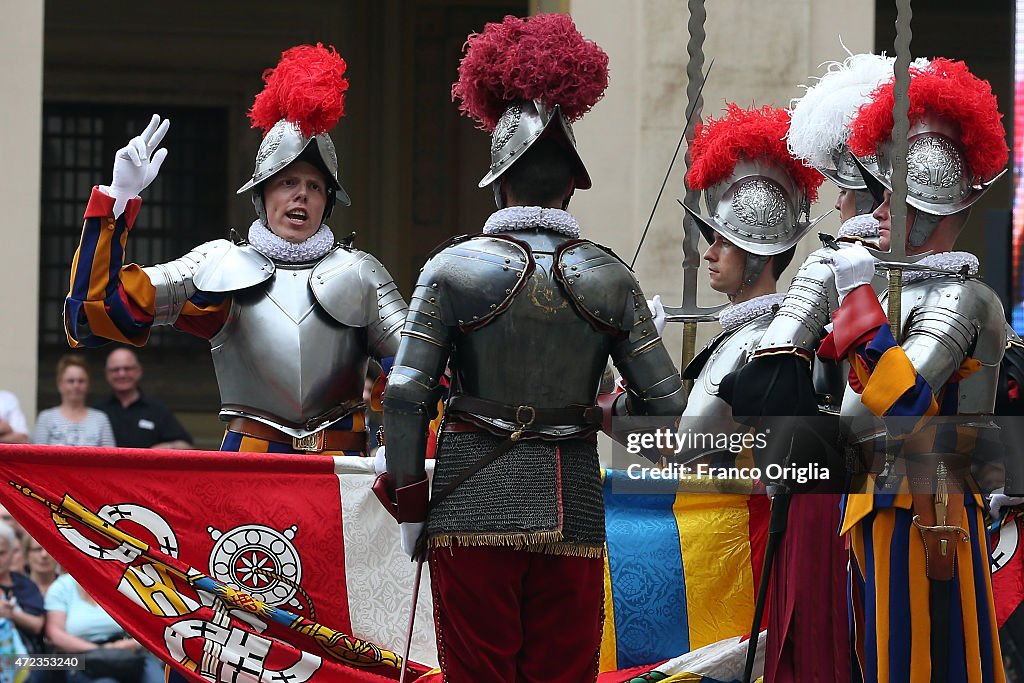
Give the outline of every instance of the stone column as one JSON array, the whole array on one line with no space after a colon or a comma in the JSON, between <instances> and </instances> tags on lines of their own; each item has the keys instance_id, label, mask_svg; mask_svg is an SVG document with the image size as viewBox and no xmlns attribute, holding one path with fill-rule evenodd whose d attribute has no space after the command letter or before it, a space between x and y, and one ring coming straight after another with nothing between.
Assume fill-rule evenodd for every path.
<instances>
[{"instance_id":1,"label":"stone column","mask_svg":"<svg viewBox=\"0 0 1024 683\"><path fill-rule=\"evenodd\" d=\"M0 335L0 388L15 392L31 424L36 410L38 314L38 272L40 233L40 177L43 63L43 0L32 0L25 2L8 3L0 33L0 63L7 66L0 71L0 92L4 92L4 106L0 108L0 187L0 206L4 207L4 240L0 255L0 289L4 294L0 312L4 333Z\"/></svg>"}]
</instances>

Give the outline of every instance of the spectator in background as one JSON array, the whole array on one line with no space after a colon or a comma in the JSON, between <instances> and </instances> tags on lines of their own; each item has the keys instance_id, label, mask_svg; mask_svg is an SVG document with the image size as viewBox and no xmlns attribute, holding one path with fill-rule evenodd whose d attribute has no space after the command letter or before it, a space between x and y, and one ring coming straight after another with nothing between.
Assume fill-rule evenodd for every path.
<instances>
[{"instance_id":1,"label":"spectator in background","mask_svg":"<svg viewBox=\"0 0 1024 683\"><path fill-rule=\"evenodd\" d=\"M49 588L59 575L61 570L55 559L33 538L27 534L22 537L21 545L23 554L26 559L24 566L28 577L35 583L44 598Z\"/></svg>"},{"instance_id":2,"label":"spectator in background","mask_svg":"<svg viewBox=\"0 0 1024 683\"><path fill-rule=\"evenodd\" d=\"M19 539L23 538L26 534L24 529L5 506L0 503L0 521L8 525L12 528Z\"/></svg>"},{"instance_id":3,"label":"spectator in background","mask_svg":"<svg viewBox=\"0 0 1024 683\"><path fill-rule=\"evenodd\" d=\"M22 541L27 537L27 533L6 507L0 504L0 522L9 525L14 532L18 540L18 544L15 549L11 566L17 568L25 567L27 560L22 548Z\"/></svg>"},{"instance_id":4,"label":"spectator in background","mask_svg":"<svg viewBox=\"0 0 1024 683\"><path fill-rule=\"evenodd\" d=\"M106 414L110 421L117 445L121 447L142 448L192 449L192 438L168 408L144 395L138 385L144 372L136 354L128 348L117 348L108 355L105 369L107 382L113 390L112 396L96 407Z\"/></svg>"},{"instance_id":5,"label":"spectator in background","mask_svg":"<svg viewBox=\"0 0 1024 683\"><path fill-rule=\"evenodd\" d=\"M107 612L92 599L70 574L62 574L53 584L45 599L46 613L46 635L56 651L64 653L81 653L100 648L124 649L141 652L141 645L123 632L121 628ZM164 667L156 657L147 652L144 672L138 683L161 683L164 679ZM109 681L112 679L93 679L83 671L74 671L67 674L67 683L90 683L101 680Z\"/></svg>"},{"instance_id":6,"label":"spectator in background","mask_svg":"<svg viewBox=\"0 0 1024 683\"><path fill-rule=\"evenodd\" d=\"M45 445L94 446L112 447L116 445L109 420L103 412L86 406L89 383L88 367L83 356L76 354L68 354L61 357L57 365L57 387L61 397L61 405L40 412L32 434L32 443Z\"/></svg>"},{"instance_id":7,"label":"spectator in background","mask_svg":"<svg viewBox=\"0 0 1024 683\"><path fill-rule=\"evenodd\" d=\"M0 523L0 618L10 620L18 630L20 636L29 653L41 653L44 619L44 608L43 597L37 585L28 577L12 570L15 550L20 548L15 532L9 525Z\"/></svg>"},{"instance_id":8,"label":"spectator in background","mask_svg":"<svg viewBox=\"0 0 1024 683\"><path fill-rule=\"evenodd\" d=\"M26 420L16 396L11 392L4 390L0 390L0 443L13 444L21 444L28 443L28 430Z\"/></svg>"}]
</instances>

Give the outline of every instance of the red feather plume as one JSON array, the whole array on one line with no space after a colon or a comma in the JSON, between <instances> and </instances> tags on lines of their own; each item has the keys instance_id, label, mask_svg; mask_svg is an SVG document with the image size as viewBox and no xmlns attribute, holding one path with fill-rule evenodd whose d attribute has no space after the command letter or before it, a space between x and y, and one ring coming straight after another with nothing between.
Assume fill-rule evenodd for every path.
<instances>
[{"instance_id":1,"label":"red feather plume","mask_svg":"<svg viewBox=\"0 0 1024 683\"><path fill-rule=\"evenodd\" d=\"M909 91L910 105L908 115L912 124L927 115L939 116L956 122L959 127L967 162L972 174L979 179L990 179L1007 165L1009 154L1006 137L996 98L989 83L973 75L963 62L940 58L932 61L924 68L911 67ZM853 153L860 156L875 154L878 145L891 137L893 128L894 81L890 81L876 88L870 101L860 108L852 125L848 144Z\"/></svg>"},{"instance_id":2,"label":"red feather plume","mask_svg":"<svg viewBox=\"0 0 1024 683\"><path fill-rule=\"evenodd\" d=\"M254 103L248 114L254 128L262 128L264 135L282 118L298 125L303 135L307 137L329 131L344 114L344 94L350 83L343 77L348 65L332 46L325 48L321 42L315 45L300 45L284 51L277 66L263 72L264 88L255 98Z\"/></svg>"},{"instance_id":3,"label":"red feather plume","mask_svg":"<svg viewBox=\"0 0 1024 683\"><path fill-rule=\"evenodd\" d=\"M571 122L580 119L603 95L608 83L608 56L598 45L582 37L569 16L560 14L541 14L525 19L507 15L502 23L487 23L483 32L469 35L458 71L459 77L452 87L452 98L460 100L459 111L478 120L480 128L491 132L507 107L512 101L540 99L547 106L561 105L564 114Z\"/></svg>"},{"instance_id":4,"label":"red feather plume","mask_svg":"<svg viewBox=\"0 0 1024 683\"><path fill-rule=\"evenodd\" d=\"M787 110L766 106L756 109L746 110L733 103L726 103L726 114L717 120L709 118L706 124L699 124L690 149L692 164L685 178L690 188L702 190L727 178L741 157L753 160L767 158L780 166L813 201L817 198L817 189L825 179L822 175L791 155L787 148L786 137L790 122L790 114Z\"/></svg>"}]
</instances>

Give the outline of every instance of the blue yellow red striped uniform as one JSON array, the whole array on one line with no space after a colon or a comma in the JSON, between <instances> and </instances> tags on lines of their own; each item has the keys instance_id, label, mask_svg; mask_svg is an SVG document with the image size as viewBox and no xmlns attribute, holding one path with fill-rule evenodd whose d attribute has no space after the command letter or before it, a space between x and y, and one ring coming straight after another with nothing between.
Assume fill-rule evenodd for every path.
<instances>
[{"instance_id":1,"label":"blue yellow red striped uniform","mask_svg":"<svg viewBox=\"0 0 1024 683\"><path fill-rule=\"evenodd\" d=\"M80 244L73 260L69 292L65 305L65 326L71 347L96 347L112 341L141 346L148 341L155 313L155 288L142 268L136 264L124 265L127 240L142 204L138 198L129 201L123 214L115 219L113 215L114 200L94 186L87 206ZM178 330L209 340L220 330L230 313L231 299L228 294L213 294L197 290L185 303L173 326ZM221 445L222 451L293 453L291 444L273 442L227 431ZM353 414L336 423L333 429L365 431L363 414ZM325 455L356 455L360 453L332 451ZM386 374L392 359L381 360ZM382 384L374 390L379 394L384 389Z\"/></svg>"},{"instance_id":2,"label":"blue yellow red striped uniform","mask_svg":"<svg viewBox=\"0 0 1024 683\"><path fill-rule=\"evenodd\" d=\"M868 474L844 497L841 533L851 535L851 608L855 645L865 683L926 683L931 677L931 647L930 584L926 574L924 547L919 530L913 527L913 499L905 477L896 492L887 492L876 484L876 475ZM876 416L922 417L905 428L904 443L921 452L963 452L974 436L965 430L927 424L923 417L958 414L958 383L979 368L977 361L968 357L942 387L930 387L895 340L875 294L865 285L852 292L842 305L861 314L845 318L854 323L843 334L850 343L837 343L831 336L821 344L826 356L846 354L851 364L851 386L861 393L862 401ZM992 595L989 551L982 517L983 503L977 493L965 493L962 526L968 534L968 546L958 551L949 609L949 682L1001 683L1005 680Z\"/></svg>"}]
</instances>

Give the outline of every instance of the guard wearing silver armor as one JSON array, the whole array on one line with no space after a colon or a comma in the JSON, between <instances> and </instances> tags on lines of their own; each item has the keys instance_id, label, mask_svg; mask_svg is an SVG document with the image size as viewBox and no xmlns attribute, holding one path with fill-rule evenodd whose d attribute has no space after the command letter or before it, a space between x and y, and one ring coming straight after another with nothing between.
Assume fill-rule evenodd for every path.
<instances>
[{"instance_id":1,"label":"guard wearing silver armor","mask_svg":"<svg viewBox=\"0 0 1024 683\"><path fill-rule=\"evenodd\" d=\"M72 346L101 344L111 340L143 345L153 325L171 325L210 340L221 398L221 419L229 422L222 450L289 452L363 452L362 389L370 356L387 367L395 354L406 307L389 273L373 256L336 239L326 223L335 203L351 203L339 180L337 152L327 130L341 116L345 63L332 48L299 46L284 53L278 67L265 76L268 86L257 98L249 117L267 132L258 151L252 178L237 191L251 193L257 216L245 239L211 241L172 262L141 268L132 264L119 269L124 237L138 213L138 194L154 179L167 151L158 148L170 122L154 117L148 129L116 155L113 184L93 190L66 308L67 333ZM334 111L291 109L279 99L292 88L302 88L336 105Z\"/></svg>"},{"instance_id":2,"label":"guard wearing silver armor","mask_svg":"<svg viewBox=\"0 0 1024 683\"><path fill-rule=\"evenodd\" d=\"M733 305L719 314L723 332L710 341L683 372L684 378L695 379L683 417L732 416L731 407L718 396L719 383L726 375L748 362L756 345L784 296L776 293L777 280L793 256L796 243L816 224L807 215L810 200L823 180L790 155L783 141L789 128L789 114L783 110L768 107L746 110L730 104L726 115L702 127L692 146L693 163L687 177L689 188L703 190L708 217L686 207L711 246L703 257L710 262L711 288L727 294ZM732 169L722 168L718 156L739 157ZM710 168L718 170L712 177Z\"/></svg>"},{"instance_id":3,"label":"guard wearing silver armor","mask_svg":"<svg viewBox=\"0 0 1024 683\"><path fill-rule=\"evenodd\" d=\"M575 149L568 116L581 104L549 96L562 81L557 60L544 69L521 69L544 77L543 83L513 92L492 133L491 168L481 185L491 184L499 209L484 224L483 234L457 238L429 259L418 281L384 400L388 473L407 551L425 526L434 592L439 657L446 680L453 682L539 680L570 683L596 680L601 628L604 540L603 498L595 443L603 412L594 402L609 355L629 384L628 408L639 414L678 416L683 407L683 388L652 321L643 294L630 269L607 249L581 238L577 220L564 210L574 189L590 188L591 180ZM523 21L509 17L470 39L455 93L467 103L481 79L465 77L479 62L482 45L496 43L508 50L506 28L533 36L539 44L564 44L567 60L599 63L601 71L575 69L586 78L600 78L597 97L605 87L607 56L578 33L567 15L539 15ZM452 368L452 387L437 451L430 513L427 517L424 457L428 425L441 392L439 379L447 363ZM561 620L571 614L571 628Z\"/></svg>"},{"instance_id":4,"label":"guard wearing silver armor","mask_svg":"<svg viewBox=\"0 0 1024 683\"><path fill-rule=\"evenodd\" d=\"M950 251L966 223L970 208L1001 173L1009 156L996 102L988 84L972 75L963 63L939 59L911 67L906 226L892 226L890 208L892 184L893 84L880 88L858 113L848 145L855 155L877 154L878 169L862 168L864 179L882 203L876 211L882 251L897 236L909 256L932 253L909 264L891 263L883 267L903 273L898 282L877 297L869 285L881 263L861 246L834 251L827 261L807 262L801 270L806 287L792 292L763 338L755 361L738 373L737 386L769 371L772 362L791 352L849 359L853 370L841 412L855 419L853 440L864 444L858 451L869 472L844 501L842 532L849 537L857 645L865 680L903 678L910 669L933 680L1004 680L992 602L988 551L979 498L971 494L968 474L972 426L985 424L993 410L999 365L1006 343L1003 310L996 294L976 277L979 262L971 253ZM921 420L931 416L974 416L953 432L939 420ZM830 313L834 328L818 346ZM1008 465L1007 487L1021 488ZM893 291L901 298L899 311L888 306ZM874 416L911 418L881 424ZM837 294L840 305L833 313L832 297Z\"/></svg>"}]
</instances>

